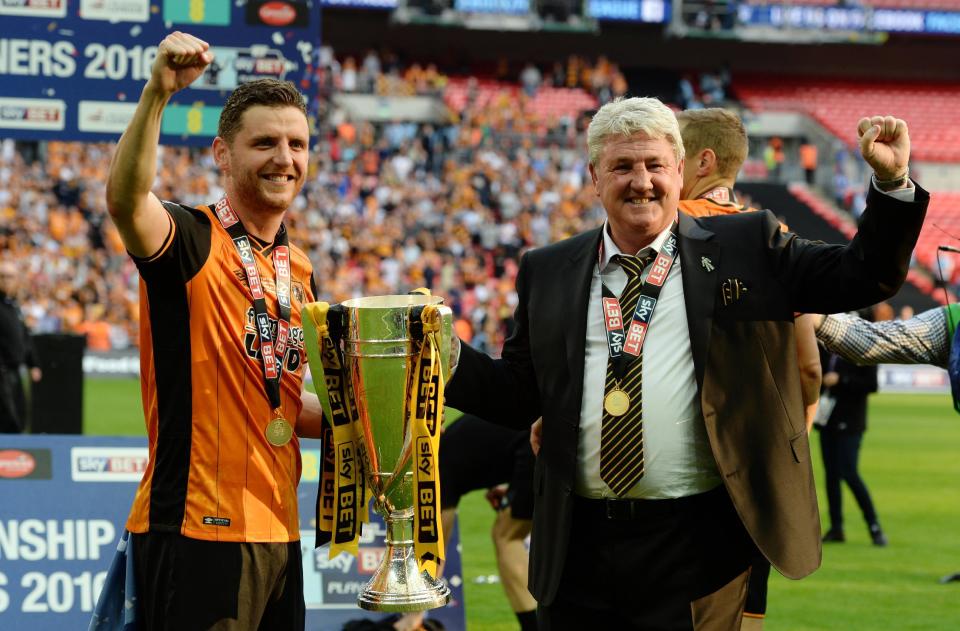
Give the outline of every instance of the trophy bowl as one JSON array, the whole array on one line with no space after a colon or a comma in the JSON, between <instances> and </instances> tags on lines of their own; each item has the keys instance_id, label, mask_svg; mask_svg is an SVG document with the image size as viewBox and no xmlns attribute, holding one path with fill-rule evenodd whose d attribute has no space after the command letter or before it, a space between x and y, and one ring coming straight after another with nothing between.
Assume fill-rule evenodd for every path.
<instances>
[{"instance_id":1,"label":"trophy bowl","mask_svg":"<svg viewBox=\"0 0 960 631\"><path fill-rule=\"evenodd\" d=\"M374 509L383 516L386 524L386 551L380 566L358 597L358 605L363 609L387 612L412 612L441 607L449 601L450 592L445 583L420 568L414 550L413 441L410 402L422 337L418 332L420 312L425 305L442 305L442 298L413 294L366 297L344 301L341 305L344 319L343 345L344 375L352 389L356 412L356 431L364 464L365 478L374 499ZM451 309L441 306L440 359L445 374L448 369L453 319Z\"/></svg>"}]
</instances>

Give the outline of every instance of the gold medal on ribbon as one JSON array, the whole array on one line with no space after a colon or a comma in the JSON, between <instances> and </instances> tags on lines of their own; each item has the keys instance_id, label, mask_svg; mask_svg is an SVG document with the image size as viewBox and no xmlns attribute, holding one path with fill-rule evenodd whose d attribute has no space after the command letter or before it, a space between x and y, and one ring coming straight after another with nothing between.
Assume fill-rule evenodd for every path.
<instances>
[{"instance_id":1,"label":"gold medal on ribbon","mask_svg":"<svg viewBox=\"0 0 960 631\"><path fill-rule=\"evenodd\" d=\"M604 409L612 416L618 417L626 414L630 407L630 396L624 391L618 388L607 393L604 398Z\"/></svg>"},{"instance_id":2,"label":"gold medal on ribbon","mask_svg":"<svg viewBox=\"0 0 960 631\"><path fill-rule=\"evenodd\" d=\"M288 421L281 417L277 417L268 423L265 431L265 435L269 443L277 447L283 446L290 442L293 435L293 427Z\"/></svg>"}]
</instances>

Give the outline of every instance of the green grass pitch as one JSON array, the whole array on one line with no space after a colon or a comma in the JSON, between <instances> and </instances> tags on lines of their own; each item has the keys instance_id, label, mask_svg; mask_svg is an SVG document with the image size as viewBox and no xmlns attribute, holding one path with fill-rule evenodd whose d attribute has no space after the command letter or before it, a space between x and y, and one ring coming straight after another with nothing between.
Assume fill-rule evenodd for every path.
<instances>
[{"instance_id":1,"label":"green grass pitch","mask_svg":"<svg viewBox=\"0 0 960 631\"><path fill-rule=\"evenodd\" d=\"M960 628L960 583L939 584L940 577L960 571L960 421L947 396L878 394L871 397L869 425L861 454L861 472L870 489L890 545L882 549L871 546L867 531L851 494L844 492L846 543L825 545L822 568L802 581L789 581L774 572L771 578L766 629L774 631L839 630L951 631ZM496 564L489 535L493 514L480 492L467 496L461 505L460 520L468 628L480 631L515 631L518 627L499 584L477 583L476 578L496 574ZM88 380L85 386L85 434L144 435L138 382L131 380ZM823 517L826 512L817 433L810 439Z\"/></svg>"}]
</instances>

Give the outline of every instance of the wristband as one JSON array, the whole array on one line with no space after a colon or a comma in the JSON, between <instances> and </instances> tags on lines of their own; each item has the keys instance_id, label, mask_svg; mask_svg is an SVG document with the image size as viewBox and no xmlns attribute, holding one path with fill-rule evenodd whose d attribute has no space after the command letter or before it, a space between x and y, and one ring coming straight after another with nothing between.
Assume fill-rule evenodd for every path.
<instances>
[{"instance_id":1,"label":"wristband","mask_svg":"<svg viewBox=\"0 0 960 631\"><path fill-rule=\"evenodd\" d=\"M907 168L905 172L898 177L888 180L880 180L874 173L873 180L878 189L884 192L887 192L901 188L905 186L909 180L909 168Z\"/></svg>"}]
</instances>

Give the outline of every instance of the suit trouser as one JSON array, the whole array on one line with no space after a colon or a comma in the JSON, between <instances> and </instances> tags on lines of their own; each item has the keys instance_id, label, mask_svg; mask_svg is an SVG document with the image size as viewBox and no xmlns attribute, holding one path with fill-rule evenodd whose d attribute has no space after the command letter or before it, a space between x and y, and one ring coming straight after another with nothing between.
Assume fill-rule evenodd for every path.
<instances>
[{"instance_id":1,"label":"suit trouser","mask_svg":"<svg viewBox=\"0 0 960 631\"><path fill-rule=\"evenodd\" d=\"M757 551L739 520L723 485L705 494L673 500L617 501L612 510L604 500L576 499L571 537L559 590L554 601L538 610L541 629L548 631L591 628L654 631L722 630L739 628L752 555Z\"/></svg>"},{"instance_id":2,"label":"suit trouser","mask_svg":"<svg viewBox=\"0 0 960 631\"><path fill-rule=\"evenodd\" d=\"M863 437L863 432L848 433L824 430L820 432L821 449L825 473L831 529L843 530L842 494L841 482L845 480L852 491L867 524L873 525L879 522L869 491L858 470L859 454Z\"/></svg>"},{"instance_id":3,"label":"suit trouser","mask_svg":"<svg viewBox=\"0 0 960 631\"><path fill-rule=\"evenodd\" d=\"M0 433L20 433L24 429L26 417L26 404L23 386L17 367L8 367L0 366Z\"/></svg>"}]
</instances>

